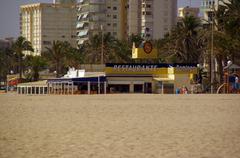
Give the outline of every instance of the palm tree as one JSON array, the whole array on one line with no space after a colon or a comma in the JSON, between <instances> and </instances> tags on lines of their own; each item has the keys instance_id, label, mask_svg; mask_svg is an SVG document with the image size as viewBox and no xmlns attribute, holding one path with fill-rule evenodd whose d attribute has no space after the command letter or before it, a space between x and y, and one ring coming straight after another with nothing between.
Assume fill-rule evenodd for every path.
<instances>
[{"instance_id":1,"label":"palm tree","mask_svg":"<svg viewBox=\"0 0 240 158\"><path fill-rule=\"evenodd\" d=\"M129 38L128 41L129 39L130 45L132 48L132 44L135 43L135 46L138 47L139 47L144 40L141 36L140 34L134 35L136 34L132 34Z\"/></svg>"},{"instance_id":2,"label":"palm tree","mask_svg":"<svg viewBox=\"0 0 240 158\"><path fill-rule=\"evenodd\" d=\"M53 65L56 71L56 77L60 77L60 75L61 75L63 71L62 71L64 66L64 62L66 55L66 43L65 43L61 41L53 41L53 43L51 47L46 47L47 50L43 54L45 58L46 58L49 63Z\"/></svg>"},{"instance_id":3,"label":"palm tree","mask_svg":"<svg viewBox=\"0 0 240 158\"><path fill-rule=\"evenodd\" d=\"M42 58L44 57L38 56L27 56L26 59L28 68L31 70L30 75L31 80L36 81L40 80L39 79L39 72L44 69L44 68L46 65L46 63L44 59Z\"/></svg>"},{"instance_id":4,"label":"palm tree","mask_svg":"<svg viewBox=\"0 0 240 158\"><path fill-rule=\"evenodd\" d=\"M239 50L240 44L240 15L239 17L240 11L240 1L238 0L229 0L230 3L226 3L222 1L219 6L217 11L216 9L214 15L216 15L215 18L213 25L214 24L215 29L212 33L212 29L209 29L205 31L205 37L208 42L206 44L206 52L209 52L210 52L212 46L211 41L211 34L213 33L214 40L213 41L214 58L216 59L218 67L218 75L217 73L218 82L221 83L223 82L223 66L226 65L227 61L230 60L235 61L235 59L240 58L240 48ZM211 56L209 55L211 54L207 53L207 56ZM210 64L210 59L209 62Z\"/></svg>"},{"instance_id":5,"label":"palm tree","mask_svg":"<svg viewBox=\"0 0 240 158\"><path fill-rule=\"evenodd\" d=\"M178 61L179 62L198 63L198 60L201 54L202 49L201 48L201 40L200 40L198 35L198 31L201 25L199 19L196 18L192 16L188 16L184 18L177 24L177 26L173 28L168 37L169 51L170 49L172 53L171 57L175 58L175 56Z\"/></svg>"},{"instance_id":6,"label":"palm tree","mask_svg":"<svg viewBox=\"0 0 240 158\"><path fill-rule=\"evenodd\" d=\"M24 37L20 36L13 45L13 49L15 52L18 58L19 73L19 77L20 79L22 78L23 68L23 58L24 56L23 51L29 51L33 52L34 51L32 47L31 42L27 41Z\"/></svg>"},{"instance_id":7,"label":"palm tree","mask_svg":"<svg viewBox=\"0 0 240 158\"><path fill-rule=\"evenodd\" d=\"M128 41L122 40L117 40L111 45L112 51L111 55L115 57L115 58L113 62L118 63L125 63L132 62L131 54L132 52L132 47L129 43Z\"/></svg>"},{"instance_id":8,"label":"palm tree","mask_svg":"<svg viewBox=\"0 0 240 158\"><path fill-rule=\"evenodd\" d=\"M6 80L7 75L9 66L7 60L7 55L4 50L0 49L0 66L1 64L0 69L0 82L5 82Z\"/></svg>"},{"instance_id":9,"label":"palm tree","mask_svg":"<svg viewBox=\"0 0 240 158\"><path fill-rule=\"evenodd\" d=\"M102 40L102 36L101 34L93 36L88 42L86 42L82 47L82 49L84 53L85 58L85 62L92 63L100 63L101 55ZM114 37L109 34L104 34L103 39L103 46L104 62L116 62L118 59L118 54L115 53L114 48L117 43L117 41Z\"/></svg>"},{"instance_id":10,"label":"palm tree","mask_svg":"<svg viewBox=\"0 0 240 158\"><path fill-rule=\"evenodd\" d=\"M228 50L231 50L230 54L230 59L234 62L235 60L240 58L240 34L240 1L238 0L230 0L227 3L222 0L221 0L222 4L220 3L218 10L217 9L216 14L217 23L216 25L218 29L218 31L220 31L224 33L226 38L229 39L230 39L232 48Z\"/></svg>"},{"instance_id":11,"label":"palm tree","mask_svg":"<svg viewBox=\"0 0 240 158\"><path fill-rule=\"evenodd\" d=\"M74 48L68 43L66 47L66 55L65 64L69 67L79 68L80 66L84 61L84 56L80 49Z\"/></svg>"}]
</instances>

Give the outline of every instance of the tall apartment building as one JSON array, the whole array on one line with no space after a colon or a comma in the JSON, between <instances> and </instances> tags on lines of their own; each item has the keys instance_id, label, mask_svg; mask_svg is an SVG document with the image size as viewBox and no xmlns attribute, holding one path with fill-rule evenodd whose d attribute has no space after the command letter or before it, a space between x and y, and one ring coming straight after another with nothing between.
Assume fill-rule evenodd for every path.
<instances>
[{"instance_id":1,"label":"tall apartment building","mask_svg":"<svg viewBox=\"0 0 240 158\"><path fill-rule=\"evenodd\" d=\"M126 13L125 12L125 5L124 0L79 0L77 6L77 36L78 44L82 44L82 43L95 35L103 32L104 33L109 33L113 36L121 40L124 36L126 28L125 19L124 17Z\"/></svg>"},{"instance_id":2,"label":"tall apartment building","mask_svg":"<svg viewBox=\"0 0 240 158\"><path fill-rule=\"evenodd\" d=\"M105 33L109 33L119 39L123 39L132 34L142 34L146 38L152 39L156 39L163 38L166 33L176 24L177 18L177 0L78 0L77 11L78 9L78 17L77 32L78 44L82 44L83 42L87 40L94 35L102 32Z\"/></svg>"},{"instance_id":3,"label":"tall apartment building","mask_svg":"<svg viewBox=\"0 0 240 158\"><path fill-rule=\"evenodd\" d=\"M166 33L176 24L177 18L177 0L128 0L128 33L129 35L133 34L137 34L141 33L145 38L152 39L156 39L163 38Z\"/></svg>"},{"instance_id":4,"label":"tall apartment building","mask_svg":"<svg viewBox=\"0 0 240 158\"><path fill-rule=\"evenodd\" d=\"M46 50L46 47L51 47L52 42L58 40L71 42L72 46L76 46L76 13L74 5L70 4L52 3L54 4L42 3L32 4L24 5L20 6L20 34L32 43L34 50L33 54L28 51L23 52L26 54L39 55Z\"/></svg>"},{"instance_id":5,"label":"tall apartment building","mask_svg":"<svg viewBox=\"0 0 240 158\"><path fill-rule=\"evenodd\" d=\"M140 34L141 32L141 19L142 15L141 8L141 1L137 0L128 0L127 11L127 18L128 32L127 30L128 34L129 35L133 34L137 35L135 34Z\"/></svg>"}]
</instances>

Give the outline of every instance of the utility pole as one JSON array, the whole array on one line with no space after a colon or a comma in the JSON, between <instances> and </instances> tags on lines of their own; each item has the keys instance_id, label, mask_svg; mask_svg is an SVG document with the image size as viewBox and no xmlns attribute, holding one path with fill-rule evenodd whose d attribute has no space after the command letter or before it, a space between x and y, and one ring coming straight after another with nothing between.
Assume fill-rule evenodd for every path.
<instances>
[{"instance_id":1,"label":"utility pole","mask_svg":"<svg viewBox=\"0 0 240 158\"><path fill-rule=\"evenodd\" d=\"M213 87L214 81L214 53L213 55L214 51L214 47L213 49L214 45L214 6L212 3L212 12L211 17L212 15L211 21L212 19L212 25L211 30L212 28L211 33L211 68L210 66L211 72L211 94L215 93L214 92L214 85Z\"/></svg>"},{"instance_id":2,"label":"utility pole","mask_svg":"<svg viewBox=\"0 0 240 158\"><path fill-rule=\"evenodd\" d=\"M103 44L104 46L103 41L103 25L101 25L101 43L102 41L101 48L101 64L103 65L104 64L104 60L103 49Z\"/></svg>"}]
</instances>

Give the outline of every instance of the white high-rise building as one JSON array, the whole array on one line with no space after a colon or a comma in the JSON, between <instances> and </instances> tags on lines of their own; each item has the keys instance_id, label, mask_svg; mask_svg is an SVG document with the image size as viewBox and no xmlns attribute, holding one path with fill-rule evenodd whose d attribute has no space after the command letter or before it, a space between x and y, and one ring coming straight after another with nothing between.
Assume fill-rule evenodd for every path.
<instances>
[{"instance_id":1,"label":"white high-rise building","mask_svg":"<svg viewBox=\"0 0 240 158\"><path fill-rule=\"evenodd\" d=\"M139 0L128 0L127 18L128 30L128 35L134 34L136 35L141 33L141 19L142 15L141 10L141 1Z\"/></svg>"},{"instance_id":2,"label":"white high-rise building","mask_svg":"<svg viewBox=\"0 0 240 158\"><path fill-rule=\"evenodd\" d=\"M124 1L122 0L78 0L77 7L77 40L78 44L82 44L85 41L97 34L102 33L108 33L115 37L121 40L124 36L126 28L126 24L124 24L125 8Z\"/></svg>"},{"instance_id":3,"label":"white high-rise building","mask_svg":"<svg viewBox=\"0 0 240 158\"><path fill-rule=\"evenodd\" d=\"M25 37L27 40L31 42L34 50L34 52L25 51L24 54L39 55L46 50L46 47L51 47L52 42L57 40L62 41L68 41L72 46L76 46L76 14L75 10L74 5L70 4L60 4L37 3L33 4L29 4L20 6L20 31L21 36Z\"/></svg>"},{"instance_id":4,"label":"white high-rise building","mask_svg":"<svg viewBox=\"0 0 240 158\"><path fill-rule=\"evenodd\" d=\"M171 28L176 24L177 18L177 0L128 0L128 35L132 34L141 33L145 38L150 39L156 39L163 38L166 33L168 33ZM140 28L140 33L139 31Z\"/></svg>"},{"instance_id":5,"label":"white high-rise building","mask_svg":"<svg viewBox=\"0 0 240 158\"><path fill-rule=\"evenodd\" d=\"M77 31L77 36L78 44L81 44L96 34L102 33L109 33L113 36L119 39L123 39L132 34L140 34L144 37L148 39L156 39L163 38L165 34L169 32L172 27L176 24L177 20L177 0L78 0L77 7L78 16Z\"/></svg>"}]
</instances>

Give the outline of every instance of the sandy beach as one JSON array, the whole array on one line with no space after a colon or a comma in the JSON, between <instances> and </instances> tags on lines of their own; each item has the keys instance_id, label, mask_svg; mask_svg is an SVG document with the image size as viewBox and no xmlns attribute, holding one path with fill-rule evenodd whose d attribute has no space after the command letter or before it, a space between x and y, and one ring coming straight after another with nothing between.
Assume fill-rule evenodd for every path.
<instances>
[{"instance_id":1,"label":"sandy beach","mask_svg":"<svg viewBox=\"0 0 240 158\"><path fill-rule=\"evenodd\" d=\"M140 94L124 95L96 95L66 96L62 95L56 96L24 96L9 94L0 94L0 158L240 158L240 95L144 95Z\"/></svg>"}]
</instances>

